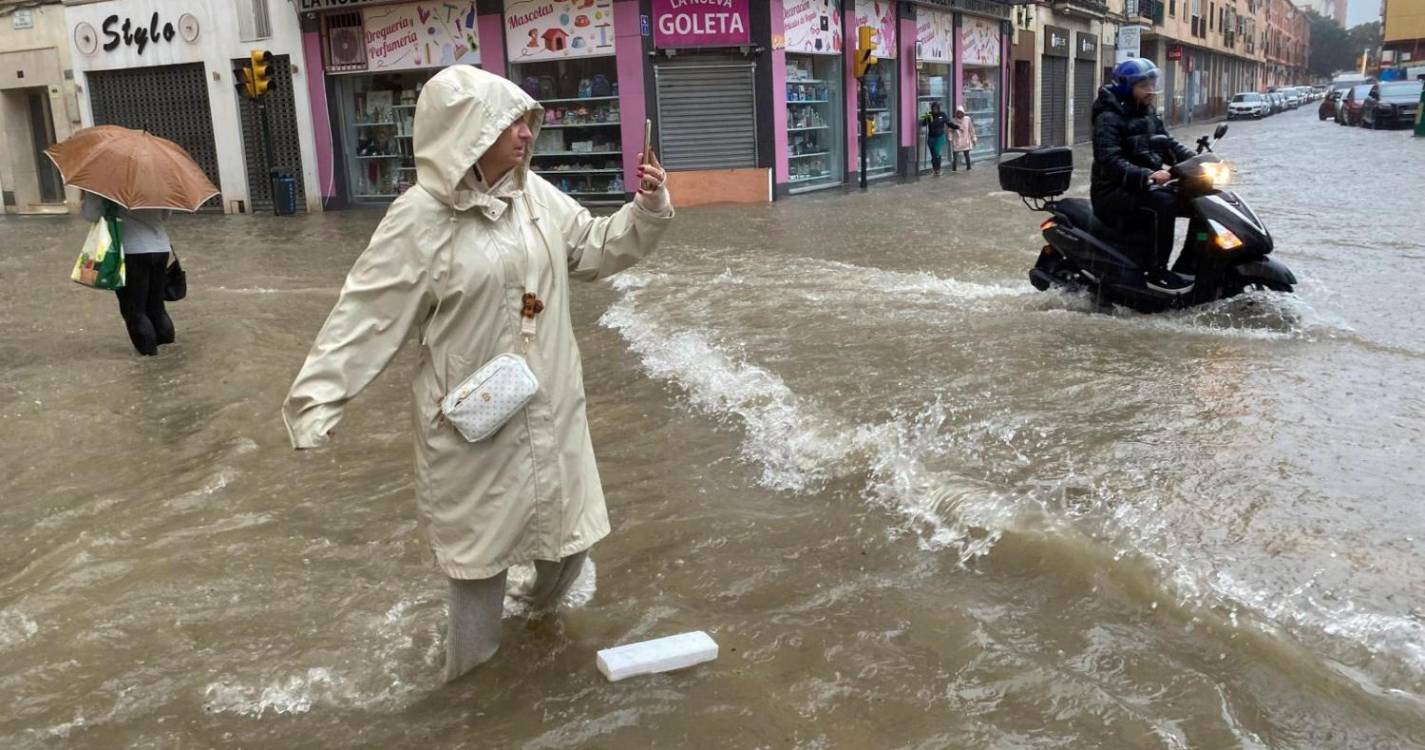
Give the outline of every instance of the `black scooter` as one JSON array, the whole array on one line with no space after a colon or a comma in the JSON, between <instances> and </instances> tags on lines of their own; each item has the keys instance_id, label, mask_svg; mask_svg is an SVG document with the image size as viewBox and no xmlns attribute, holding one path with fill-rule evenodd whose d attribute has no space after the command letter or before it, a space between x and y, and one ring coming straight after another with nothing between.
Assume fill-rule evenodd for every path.
<instances>
[{"instance_id":1,"label":"black scooter","mask_svg":"<svg viewBox=\"0 0 1425 750\"><path fill-rule=\"evenodd\" d=\"M1040 227L1047 242L1028 278L1036 289L1086 289L1102 302L1123 305L1145 313L1187 307L1237 295L1251 288L1290 293L1297 281L1289 269L1268 257L1275 243L1262 222L1238 196L1223 189L1230 180L1230 167L1211 148L1229 129L1222 123L1211 138L1198 139L1198 155L1170 166L1171 181L1155 189L1176 190L1189 215L1188 239L1172 269L1187 285L1171 290L1150 284L1134 253L1122 248L1153 242L1152 235L1129 235L1096 219L1090 200L1060 197L1070 186L1073 153L1067 148L1041 148L999 165L1001 188L1020 194L1027 207L1052 214ZM1172 160L1167 136L1154 136L1150 146Z\"/></svg>"}]
</instances>

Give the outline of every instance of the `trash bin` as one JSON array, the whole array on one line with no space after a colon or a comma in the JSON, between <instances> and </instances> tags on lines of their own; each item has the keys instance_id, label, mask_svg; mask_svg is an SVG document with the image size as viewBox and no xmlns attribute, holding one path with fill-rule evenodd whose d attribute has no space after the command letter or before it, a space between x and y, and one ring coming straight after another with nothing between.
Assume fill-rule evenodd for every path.
<instances>
[{"instance_id":1,"label":"trash bin","mask_svg":"<svg viewBox=\"0 0 1425 750\"><path fill-rule=\"evenodd\" d=\"M297 205L297 184L295 178L287 175L275 175L272 179L272 191L274 210L275 215L284 216L295 214Z\"/></svg>"}]
</instances>

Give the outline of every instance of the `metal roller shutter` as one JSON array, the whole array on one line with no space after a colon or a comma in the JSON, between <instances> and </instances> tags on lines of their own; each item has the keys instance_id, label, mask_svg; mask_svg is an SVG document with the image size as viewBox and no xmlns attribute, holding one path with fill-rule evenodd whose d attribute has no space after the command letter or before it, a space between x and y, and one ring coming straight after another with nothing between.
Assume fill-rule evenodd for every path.
<instances>
[{"instance_id":1,"label":"metal roller shutter","mask_svg":"<svg viewBox=\"0 0 1425 750\"><path fill-rule=\"evenodd\" d=\"M1098 64L1094 61L1076 60L1074 64L1074 106L1075 110L1074 143L1083 143L1091 141L1093 136L1092 109L1097 89L1095 78Z\"/></svg>"},{"instance_id":2,"label":"metal roller shutter","mask_svg":"<svg viewBox=\"0 0 1425 750\"><path fill-rule=\"evenodd\" d=\"M1042 56L1041 132L1041 146L1065 146L1066 131L1068 59L1050 56Z\"/></svg>"},{"instance_id":3,"label":"metal roller shutter","mask_svg":"<svg viewBox=\"0 0 1425 750\"><path fill-rule=\"evenodd\" d=\"M95 125L110 124L145 130L173 141L187 150L214 185L221 185L204 66L200 63L92 72L85 73ZM222 204L220 195L204 203L204 208L220 209Z\"/></svg>"},{"instance_id":4,"label":"metal roller shutter","mask_svg":"<svg viewBox=\"0 0 1425 750\"><path fill-rule=\"evenodd\" d=\"M662 63L655 66L660 155L665 166L672 170L725 169L757 167L757 132L755 98L755 64L748 62L692 62Z\"/></svg>"},{"instance_id":5,"label":"metal roller shutter","mask_svg":"<svg viewBox=\"0 0 1425 750\"><path fill-rule=\"evenodd\" d=\"M297 211L306 211L305 194L297 121L292 88L294 79L291 73L290 57L286 55L274 55L268 70L273 84L266 96L266 102L273 143L274 166L297 180ZM260 111L258 105L245 97L238 97L251 211L268 211L272 209L271 188L265 151L261 138ZM245 58L232 63L247 62Z\"/></svg>"}]
</instances>

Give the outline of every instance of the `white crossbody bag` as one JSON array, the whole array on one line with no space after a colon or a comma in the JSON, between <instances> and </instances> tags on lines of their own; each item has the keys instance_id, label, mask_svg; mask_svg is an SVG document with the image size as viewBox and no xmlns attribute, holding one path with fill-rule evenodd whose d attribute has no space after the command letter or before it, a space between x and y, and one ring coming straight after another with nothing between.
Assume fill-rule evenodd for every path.
<instances>
[{"instance_id":1,"label":"white crossbody bag","mask_svg":"<svg viewBox=\"0 0 1425 750\"><path fill-rule=\"evenodd\" d=\"M493 436L511 419L526 407L538 391L539 382L524 356L514 353L504 353L493 358L450 390L440 403L441 413L468 442L480 442ZM537 333L536 316L543 311L543 303L537 299L537 268L531 256L527 260L526 284L521 313L521 337L526 351ZM534 231L538 235L552 263L552 254L526 192L524 197Z\"/></svg>"}]
</instances>

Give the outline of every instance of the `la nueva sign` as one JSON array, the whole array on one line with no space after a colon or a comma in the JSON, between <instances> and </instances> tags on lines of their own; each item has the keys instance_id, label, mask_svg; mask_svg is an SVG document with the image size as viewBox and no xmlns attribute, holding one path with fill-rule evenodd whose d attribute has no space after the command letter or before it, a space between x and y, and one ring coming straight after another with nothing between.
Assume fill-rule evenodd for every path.
<instances>
[{"instance_id":1,"label":"la nueva sign","mask_svg":"<svg viewBox=\"0 0 1425 750\"><path fill-rule=\"evenodd\" d=\"M653 0L652 7L654 18L654 43L658 48L684 48L747 45L750 41L750 23L749 0Z\"/></svg>"}]
</instances>

